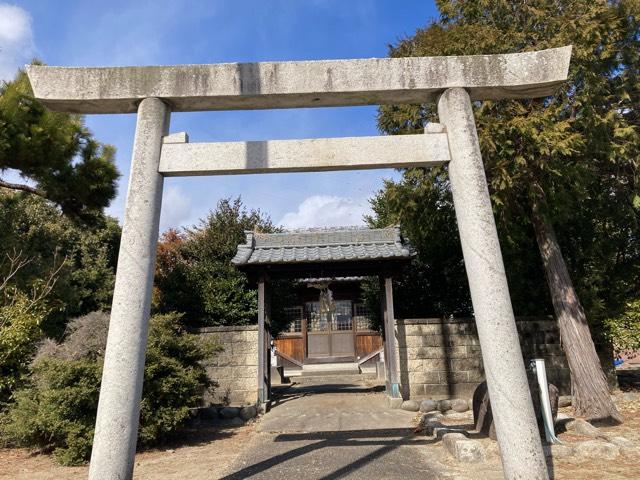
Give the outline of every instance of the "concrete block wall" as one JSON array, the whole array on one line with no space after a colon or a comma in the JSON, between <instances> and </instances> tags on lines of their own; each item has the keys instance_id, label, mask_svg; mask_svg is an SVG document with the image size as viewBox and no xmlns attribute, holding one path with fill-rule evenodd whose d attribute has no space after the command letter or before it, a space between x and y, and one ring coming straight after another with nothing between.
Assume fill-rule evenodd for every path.
<instances>
[{"instance_id":1,"label":"concrete block wall","mask_svg":"<svg viewBox=\"0 0 640 480\"><path fill-rule=\"evenodd\" d=\"M198 329L200 335L214 337L224 349L205 365L209 377L219 384L213 394L205 397L205 402L217 405L231 405L235 406L250 405L255 405L257 401L258 344L258 325L249 326L209 327Z\"/></svg>"},{"instance_id":2,"label":"concrete block wall","mask_svg":"<svg viewBox=\"0 0 640 480\"><path fill-rule=\"evenodd\" d=\"M474 318L430 319L397 319L395 332L398 345L398 357L400 369L401 392L404 399L438 399L471 398L475 389L484 379L484 373L480 347ZM525 317L516 319L525 363L527 367L531 358L545 358L548 380L559 388L561 394L570 394L570 377L566 359L562 350L556 321L550 317Z\"/></svg>"}]
</instances>

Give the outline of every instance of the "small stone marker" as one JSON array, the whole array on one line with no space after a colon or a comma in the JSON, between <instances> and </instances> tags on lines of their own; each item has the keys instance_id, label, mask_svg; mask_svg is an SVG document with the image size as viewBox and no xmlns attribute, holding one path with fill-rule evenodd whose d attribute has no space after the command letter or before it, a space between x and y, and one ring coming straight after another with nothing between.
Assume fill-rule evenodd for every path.
<instances>
[{"instance_id":1,"label":"small stone marker","mask_svg":"<svg viewBox=\"0 0 640 480\"><path fill-rule=\"evenodd\" d=\"M479 463L485 461L485 452L480 442L474 440L470 440L461 433L448 433L443 436L443 444L450 454L459 461L465 463Z\"/></svg>"},{"instance_id":2,"label":"small stone marker","mask_svg":"<svg viewBox=\"0 0 640 480\"><path fill-rule=\"evenodd\" d=\"M474 422L476 430L488 436L493 440L497 439L493 417L492 409L487 386L486 381L478 385L474 393L472 403ZM545 433L540 404L539 389L537 382L530 378L529 382L534 410L541 438L545 438ZM556 422L558 411L558 388L554 385L550 383L548 385L553 421Z\"/></svg>"}]
</instances>

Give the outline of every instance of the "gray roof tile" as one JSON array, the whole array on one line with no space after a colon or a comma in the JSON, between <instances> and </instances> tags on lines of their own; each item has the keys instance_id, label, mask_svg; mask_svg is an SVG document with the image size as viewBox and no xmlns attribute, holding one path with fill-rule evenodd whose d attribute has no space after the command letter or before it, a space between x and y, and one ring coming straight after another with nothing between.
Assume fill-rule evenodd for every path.
<instances>
[{"instance_id":1,"label":"gray roof tile","mask_svg":"<svg viewBox=\"0 0 640 480\"><path fill-rule=\"evenodd\" d=\"M307 263L385 259L401 259L413 256L413 251L410 245L402 238L398 227L371 229L353 227L323 230L315 229L271 234L246 232L246 242L238 246L237 254L231 261L237 265L260 264Z\"/></svg>"}]
</instances>

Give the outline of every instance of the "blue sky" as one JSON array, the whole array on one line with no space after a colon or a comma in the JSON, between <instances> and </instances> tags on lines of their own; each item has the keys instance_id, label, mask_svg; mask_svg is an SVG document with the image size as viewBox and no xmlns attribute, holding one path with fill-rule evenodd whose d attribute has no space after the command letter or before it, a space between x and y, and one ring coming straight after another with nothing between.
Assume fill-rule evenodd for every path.
<instances>
[{"instance_id":1,"label":"blue sky","mask_svg":"<svg viewBox=\"0 0 640 480\"><path fill-rule=\"evenodd\" d=\"M438 14L432 1L354 0L120 1L25 0L17 2L0 1L0 78L9 78L17 68L36 56L51 65L88 66L171 64L384 57L389 44L411 34ZM293 228L359 224L368 209L368 199L381 187L383 178L397 178L398 174L392 170L211 177L172 178L166 180L161 229L192 225L212 208L220 198L240 195L248 207L259 208L279 224ZM186 113L172 114L171 132L187 131L192 141L227 141L376 135L375 107ZM87 116L86 122L99 140L117 147L117 165L122 174L118 195L107 211L120 219L124 206L135 120L134 115Z\"/></svg>"}]
</instances>

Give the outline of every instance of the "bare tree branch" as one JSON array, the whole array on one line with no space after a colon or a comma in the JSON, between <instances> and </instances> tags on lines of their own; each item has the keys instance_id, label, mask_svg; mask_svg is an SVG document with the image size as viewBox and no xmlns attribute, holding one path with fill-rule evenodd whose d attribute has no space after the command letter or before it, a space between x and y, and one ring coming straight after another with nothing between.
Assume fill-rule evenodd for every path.
<instances>
[{"instance_id":1,"label":"bare tree branch","mask_svg":"<svg viewBox=\"0 0 640 480\"><path fill-rule=\"evenodd\" d=\"M25 266L30 263L33 259L22 258L22 251L16 251L14 247L13 255L7 253L6 256L9 261L9 270L7 275L0 283L0 291L4 290L11 279L13 277Z\"/></svg>"},{"instance_id":2,"label":"bare tree branch","mask_svg":"<svg viewBox=\"0 0 640 480\"><path fill-rule=\"evenodd\" d=\"M7 182L0 178L0 187L15 190L22 191L33 194L39 196L43 198L47 198L43 191L25 184L20 184Z\"/></svg>"}]
</instances>

